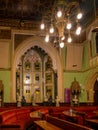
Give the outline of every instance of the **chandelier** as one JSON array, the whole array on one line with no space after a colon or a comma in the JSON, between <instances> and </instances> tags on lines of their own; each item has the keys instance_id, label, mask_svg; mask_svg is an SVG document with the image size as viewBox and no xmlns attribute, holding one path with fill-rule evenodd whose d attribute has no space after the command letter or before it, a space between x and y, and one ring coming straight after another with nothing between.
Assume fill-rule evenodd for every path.
<instances>
[{"instance_id":1,"label":"chandelier","mask_svg":"<svg viewBox=\"0 0 98 130\"><path fill-rule=\"evenodd\" d=\"M50 38L52 37L54 40L54 42L58 41L60 48L63 48L66 41L66 43L71 43L73 39L73 34L78 35L76 36L80 35L82 27L81 29L81 26L80 21L82 17L82 15L80 7L79 2L75 0L76 1L71 0L67 1L69 0L55 0L54 4L52 9L48 10L48 12L45 12L45 14L42 19L41 25L40 26L41 30L44 30L45 32L45 42L49 42Z\"/></svg>"}]
</instances>

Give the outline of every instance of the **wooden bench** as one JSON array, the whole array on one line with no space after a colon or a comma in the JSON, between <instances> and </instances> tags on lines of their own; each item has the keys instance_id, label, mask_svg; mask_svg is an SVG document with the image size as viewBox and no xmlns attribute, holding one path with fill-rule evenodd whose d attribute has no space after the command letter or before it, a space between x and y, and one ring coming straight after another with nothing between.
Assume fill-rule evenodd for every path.
<instances>
[{"instance_id":1,"label":"wooden bench","mask_svg":"<svg viewBox=\"0 0 98 130\"><path fill-rule=\"evenodd\" d=\"M0 125L0 130L20 130L20 125L14 125L16 124L13 125L8 124L4 125Z\"/></svg>"},{"instance_id":2,"label":"wooden bench","mask_svg":"<svg viewBox=\"0 0 98 130\"><path fill-rule=\"evenodd\" d=\"M77 115L81 116L80 122L79 123L83 125L84 124L85 124L86 113L85 112L77 111L73 110L73 114L74 113Z\"/></svg>"},{"instance_id":3,"label":"wooden bench","mask_svg":"<svg viewBox=\"0 0 98 130\"><path fill-rule=\"evenodd\" d=\"M98 119L86 119L85 121L87 126L88 126L94 129L95 130L97 130L98 128Z\"/></svg>"},{"instance_id":4,"label":"wooden bench","mask_svg":"<svg viewBox=\"0 0 98 130\"><path fill-rule=\"evenodd\" d=\"M36 129L38 130L42 129L41 130L43 129L44 130L62 130L62 129L44 120L40 120L38 121L34 121L34 122L36 125Z\"/></svg>"},{"instance_id":5,"label":"wooden bench","mask_svg":"<svg viewBox=\"0 0 98 130\"><path fill-rule=\"evenodd\" d=\"M77 114L72 111L73 112L68 111L64 111L63 113L65 117L65 120L70 121L70 122L80 124L80 125L83 124L83 121L80 115Z\"/></svg>"},{"instance_id":6,"label":"wooden bench","mask_svg":"<svg viewBox=\"0 0 98 130\"><path fill-rule=\"evenodd\" d=\"M91 128L81 125L69 122L70 121L63 120L56 117L53 117L49 115L48 117L47 115L47 120L45 121L36 121L34 122L37 128L37 130L66 130L64 129L69 130L93 130Z\"/></svg>"}]
</instances>

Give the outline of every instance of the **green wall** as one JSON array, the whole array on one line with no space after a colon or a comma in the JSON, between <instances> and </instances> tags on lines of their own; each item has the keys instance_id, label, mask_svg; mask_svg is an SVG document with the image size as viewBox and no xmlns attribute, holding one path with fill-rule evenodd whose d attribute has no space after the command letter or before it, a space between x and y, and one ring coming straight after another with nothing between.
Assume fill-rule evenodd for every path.
<instances>
[{"instance_id":1,"label":"green wall","mask_svg":"<svg viewBox=\"0 0 98 130\"><path fill-rule=\"evenodd\" d=\"M95 52L94 51L94 40L92 40L92 45L90 49L89 46L90 48L90 43L88 42L84 42L83 47L83 54L82 65L82 69L79 71L70 71L64 70L64 88L70 88L71 86L71 84L74 80L75 77L76 79L79 83L81 87L82 90L80 96L80 102L85 102L87 101L87 97L86 88L85 90L87 83L88 79L93 76L97 71L98 73L98 62L97 65L95 61L96 59L91 62L93 62L93 66L90 66L90 59L91 59L90 55L91 57L90 53L92 53L92 56ZM64 56L63 58L65 57L66 49L65 51L63 48L62 53ZM64 61L66 61L64 58L63 60L63 66L66 66L66 62L65 64ZM94 37L91 38L94 39ZM90 52L91 51L93 52ZM93 57L92 58L93 60Z\"/></svg>"},{"instance_id":2,"label":"green wall","mask_svg":"<svg viewBox=\"0 0 98 130\"><path fill-rule=\"evenodd\" d=\"M7 41L9 45L8 48L8 62L6 66L6 68L0 68L0 81L1 79L4 86L4 102L10 102L10 98L11 84L11 78L10 80L11 74L11 64L12 50L12 45L10 40L8 39L9 40L5 39L0 40L4 42L5 40L5 45ZM5 58L7 61L6 57ZM2 63L2 58L1 61Z\"/></svg>"},{"instance_id":3,"label":"green wall","mask_svg":"<svg viewBox=\"0 0 98 130\"><path fill-rule=\"evenodd\" d=\"M89 65L90 59L89 55L90 55L89 49L90 45L89 42L85 41L87 42L83 43L83 50L82 69L79 71L67 71L65 70L66 62L66 45L62 50L62 55L61 53L63 67L64 69L63 68L64 82L64 88L70 88L71 84L74 80L75 77L77 81L78 81L81 86L82 90L80 97L80 101L82 102L86 102L87 101L87 97L85 88L86 86L87 80L97 72L98 72L98 68L95 66L98 66L98 62L97 65L91 67ZM11 74L11 69L1 69L0 72L0 80L2 80L4 85L4 102L10 102L10 98L11 84L11 77L9 76L11 76L10 72ZM92 60L94 55L95 57L95 53L94 48L95 50L94 41L94 35L92 35L91 46L91 48L90 48L92 52L91 51L92 58ZM12 44L9 44L9 59L8 68L11 68L11 64L12 60L11 62L12 52ZM93 60L94 63L92 64L94 65L95 61Z\"/></svg>"},{"instance_id":4,"label":"green wall","mask_svg":"<svg viewBox=\"0 0 98 130\"><path fill-rule=\"evenodd\" d=\"M64 88L70 88L71 86L71 84L74 80L75 77L76 79L79 83L82 89L80 96L80 101L82 102L86 102L87 100L87 98L85 88L85 79L87 78L87 74L86 73L78 72L77 73L73 72L65 72L64 75Z\"/></svg>"},{"instance_id":5,"label":"green wall","mask_svg":"<svg viewBox=\"0 0 98 130\"><path fill-rule=\"evenodd\" d=\"M89 79L98 72L98 67L94 67L96 68L92 68L86 71L82 72L64 72L64 88L70 88L71 86L71 84L74 80L75 77L76 79L79 83L81 87L80 102L87 102L87 98L86 87L88 79Z\"/></svg>"},{"instance_id":6,"label":"green wall","mask_svg":"<svg viewBox=\"0 0 98 130\"><path fill-rule=\"evenodd\" d=\"M10 71L6 70L2 71L0 71L0 81L1 79L4 86L4 102L10 102L10 88L11 90L10 85Z\"/></svg>"},{"instance_id":7,"label":"green wall","mask_svg":"<svg viewBox=\"0 0 98 130\"><path fill-rule=\"evenodd\" d=\"M82 70L84 70L88 69L89 65L89 43L84 43L83 49L83 53L82 66Z\"/></svg>"}]
</instances>

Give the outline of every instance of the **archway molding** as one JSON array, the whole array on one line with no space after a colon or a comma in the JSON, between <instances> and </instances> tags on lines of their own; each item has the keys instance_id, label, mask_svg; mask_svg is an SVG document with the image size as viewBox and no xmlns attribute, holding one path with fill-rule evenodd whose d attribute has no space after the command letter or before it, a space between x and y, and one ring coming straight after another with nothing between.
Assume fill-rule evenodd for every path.
<instances>
[{"instance_id":1,"label":"archway molding","mask_svg":"<svg viewBox=\"0 0 98 130\"><path fill-rule=\"evenodd\" d=\"M96 29L97 27L98 29L98 19L96 19L88 28L86 33L87 35L87 40L90 41L91 39L92 31Z\"/></svg>"},{"instance_id":2,"label":"archway molding","mask_svg":"<svg viewBox=\"0 0 98 130\"><path fill-rule=\"evenodd\" d=\"M98 72L96 72L92 74L88 79L86 85L86 90L88 93L88 101L90 102L94 102L94 86L95 82L98 77Z\"/></svg>"},{"instance_id":3,"label":"archway molding","mask_svg":"<svg viewBox=\"0 0 98 130\"><path fill-rule=\"evenodd\" d=\"M61 61L61 57L57 50L53 47L49 44L51 43L45 43L43 38L35 36L34 36L32 37L31 37L23 41L17 48L14 53L12 67L12 80L11 95L11 100L12 102L16 102L16 74L15 76L16 68L18 66L16 66L19 62L20 57L30 48L34 46L37 46L41 48L52 58L53 64L53 69L57 71L58 77L57 86L58 84L58 95L62 102L63 100L64 102L64 85L63 81L64 83L63 76L63 66Z\"/></svg>"}]
</instances>

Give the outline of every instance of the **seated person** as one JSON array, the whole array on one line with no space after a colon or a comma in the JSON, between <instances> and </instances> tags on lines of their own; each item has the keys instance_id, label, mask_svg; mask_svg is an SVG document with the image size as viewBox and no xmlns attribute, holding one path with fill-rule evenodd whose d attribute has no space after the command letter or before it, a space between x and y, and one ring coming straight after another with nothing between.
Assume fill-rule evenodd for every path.
<instances>
[{"instance_id":1,"label":"seated person","mask_svg":"<svg viewBox=\"0 0 98 130\"><path fill-rule=\"evenodd\" d=\"M22 106L25 106L26 105L26 101L25 96L22 96L21 102Z\"/></svg>"},{"instance_id":2,"label":"seated person","mask_svg":"<svg viewBox=\"0 0 98 130\"><path fill-rule=\"evenodd\" d=\"M49 104L50 107L52 104L52 97L51 94L48 100Z\"/></svg>"}]
</instances>

